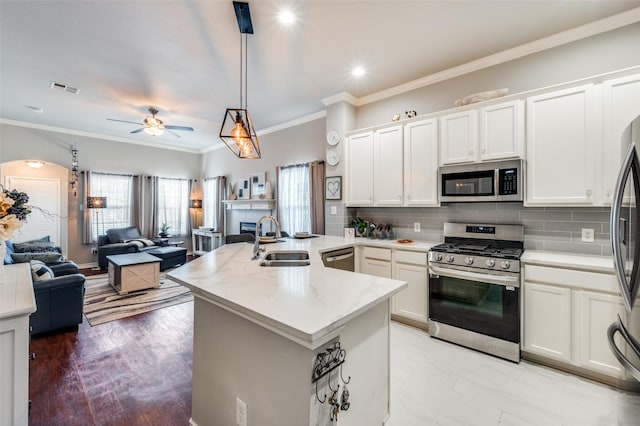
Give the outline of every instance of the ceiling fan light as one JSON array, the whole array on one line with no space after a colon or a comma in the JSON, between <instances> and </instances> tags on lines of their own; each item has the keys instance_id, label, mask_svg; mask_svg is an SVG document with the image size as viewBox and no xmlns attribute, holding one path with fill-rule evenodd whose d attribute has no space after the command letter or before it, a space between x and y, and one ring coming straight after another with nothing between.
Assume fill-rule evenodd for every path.
<instances>
[{"instance_id":1,"label":"ceiling fan light","mask_svg":"<svg viewBox=\"0 0 640 426\"><path fill-rule=\"evenodd\" d=\"M158 136L162 135L164 131L164 127L154 127L148 126L150 127L145 126L144 131L146 133L152 136Z\"/></svg>"},{"instance_id":2,"label":"ceiling fan light","mask_svg":"<svg viewBox=\"0 0 640 426\"><path fill-rule=\"evenodd\" d=\"M225 115L219 136L230 150L239 158L248 159L257 159L261 158L259 142L248 113L245 109L227 109Z\"/></svg>"}]
</instances>

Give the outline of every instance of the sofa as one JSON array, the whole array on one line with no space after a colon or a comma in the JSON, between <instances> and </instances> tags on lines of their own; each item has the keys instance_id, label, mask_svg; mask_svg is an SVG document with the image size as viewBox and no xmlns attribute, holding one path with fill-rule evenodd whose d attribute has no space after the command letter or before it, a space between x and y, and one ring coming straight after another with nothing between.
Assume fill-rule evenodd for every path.
<instances>
[{"instance_id":1,"label":"sofa","mask_svg":"<svg viewBox=\"0 0 640 426\"><path fill-rule=\"evenodd\" d=\"M99 268L105 270L108 266L108 261L107 256L113 255L143 252L153 255L161 259L160 270L164 271L165 269L177 266L186 263L186 248L178 247L169 247L166 239L156 238L148 239L142 235L136 226L121 228L114 228L107 230L105 235L98 236L98 264Z\"/></svg>"},{"instance_id":2,"label":"sofa","mask_svg":"<svg viewBox=\"0 0 640 426\"><path fill-rule=\"evenodd\" d=\"M76 328L83 320L83 308L85 289L85 276L79 273L77 265L72 262L68 262L47 266L43 262L35 260L31 262L33 287L37 310L30 317L30 329L32 335L61 329Z\"/></svg>"}]
</instances>

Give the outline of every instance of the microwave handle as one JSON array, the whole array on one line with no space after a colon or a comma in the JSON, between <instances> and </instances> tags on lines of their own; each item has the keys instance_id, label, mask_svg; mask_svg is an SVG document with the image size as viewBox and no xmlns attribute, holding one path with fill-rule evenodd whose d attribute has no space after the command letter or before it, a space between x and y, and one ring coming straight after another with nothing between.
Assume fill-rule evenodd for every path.
<instances>
[{"instance_id":1,"label":"microwave handle","mask_svg":"<svg viewBox=\"0 0 640 426\"><path fill-rule=\"evenodd\" d=\"M484 273L478 273L448 268L444 268L433 265L429 265L429 274L434 275L443 276L478 282L487 283L505 286L520 287L519 278L519 274L515 276L501 276Z\"/></svg>"}]
</instances>

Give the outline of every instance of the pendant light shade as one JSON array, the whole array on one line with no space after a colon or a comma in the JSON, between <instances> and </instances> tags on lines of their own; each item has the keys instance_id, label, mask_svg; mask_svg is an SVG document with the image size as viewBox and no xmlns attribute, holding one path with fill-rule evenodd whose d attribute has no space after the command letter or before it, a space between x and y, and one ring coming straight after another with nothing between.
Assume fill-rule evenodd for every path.
<instances>
[{"instance_id":1,"label":"pendant light shade","mask_svg":"<svg viewBox=\"0 0 640 426\"><path fill-rule=\"evenodd\" d=\"M247 63L246 52L247 34L253 34L253 30L249 7L248 3L234 1L233 4L241 36L240 63L240 108L227 108L223 121L219 136L226 145L238 158L249 159L260 159L261 155L260 148L257 136L247 109Z\"/></svg>"}]
</instances>

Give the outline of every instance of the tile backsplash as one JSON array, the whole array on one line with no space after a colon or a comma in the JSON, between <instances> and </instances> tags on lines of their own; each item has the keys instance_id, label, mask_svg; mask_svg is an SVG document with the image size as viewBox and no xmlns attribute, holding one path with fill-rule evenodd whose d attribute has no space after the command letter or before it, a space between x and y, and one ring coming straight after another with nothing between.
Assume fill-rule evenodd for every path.
<instances>
[{"instance_id":1,"label":"tile backsplash","mask_svg":"<svg viewBox=\"0 0 640 426\"><path fill-rule=\"evenodd\" d=\"M348 208L346 218L348 224L356 216L374 223L392 223L397 237L429 241L442 241L443 223L448 222L518 224L524 225L525 241L525 249L597 255L612 255L609 240L609 222L610 208L578 207L573 208L547 207L523 207L523 203L449 203L437 208ZM581 242L583 228L594 229L594 242ZM420 232L414 232L414 226L416 222L420 223Z\"/></svg>"}]
</instances>

